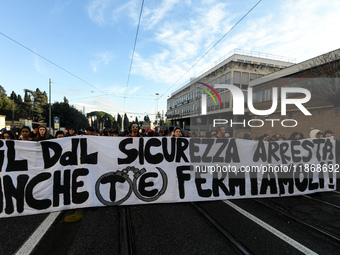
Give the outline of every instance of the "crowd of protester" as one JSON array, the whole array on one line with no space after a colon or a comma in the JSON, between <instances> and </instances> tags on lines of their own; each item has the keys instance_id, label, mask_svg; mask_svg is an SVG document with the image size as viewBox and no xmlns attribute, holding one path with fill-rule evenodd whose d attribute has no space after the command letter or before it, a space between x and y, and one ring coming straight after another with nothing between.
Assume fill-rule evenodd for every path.
<instances>
[{"instance_id":1,"label":"crowd of protester","mask_svg":"<svg viewBox=\"0 0 340 255\"><path fill-rule=\"evenodd\" d=\"M232 137L226 130L225 127L221 126L212 131L189 132L185 131L178 127L171 126L167 129L159 129L155 130L147 129L141 129L138 123L132 122L124 132L120 131L116 129L112 129L100 131L92 126L88 127L85 131L77 131L73 128L70 128L63 131L56 131L54 137L49 131L47 127L43 125L34 125L32 130L27 126L22 127L19 132L15 133L4 128L0 130L1 132L1 139L6 139L30 141L40 141L57 138L82 135L124 137L158 137L162 136L187 137L210 138L224 138ZM294 130L288 137L284 134L277 133L272 135L266 133L258 137L254 137L249 133L244 133L242 137L233 137L238 138L257 141L261 140L264 141L273 141L296 140L307 138L301 133ZM323 132L319 130L312 130L309 137L314 138L320 138L334 136L334 132L327 130Z\"/></svg>"}]
</instances>

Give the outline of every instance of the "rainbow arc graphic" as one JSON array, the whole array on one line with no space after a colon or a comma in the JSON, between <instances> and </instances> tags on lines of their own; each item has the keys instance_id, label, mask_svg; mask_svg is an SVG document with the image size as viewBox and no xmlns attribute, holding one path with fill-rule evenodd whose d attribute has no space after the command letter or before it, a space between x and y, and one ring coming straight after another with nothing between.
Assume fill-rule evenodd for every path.
<instances>
[{"instance_id":1,"label":"rainbow arc graphic","mask_svg":"<svg viewBox=\"0 0 340 255\"><path fill-rule=\"evenodd\" d=\"M198 82L198 83L203 85L210 89L215 94L219 100L221 106L223 105L220 97L216 90L211 86L207 84L200 82ZM217 103L212 93L208 90L204 88L198 87L198 89L200 89L207 93L212 99L214 102L216 107Z\"/></svg>"}]
</instances>

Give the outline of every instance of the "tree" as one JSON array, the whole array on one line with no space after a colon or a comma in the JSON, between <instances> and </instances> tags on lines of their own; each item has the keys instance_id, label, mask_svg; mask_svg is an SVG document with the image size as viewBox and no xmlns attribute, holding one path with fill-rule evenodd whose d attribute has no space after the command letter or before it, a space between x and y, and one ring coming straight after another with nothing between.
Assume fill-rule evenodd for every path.
<instances>
[{"instance_id":1,"label":"tree","mask_svg":"<svg viewBox=\"0 0 340 255\"><path fill-rule=\"evenodd\" d=\"M14 101L9 99L7 96L5 89L0 85L0 111L2 115L6 115L6 117L11 120L12 120L13 107ZM15 105L14 106L15 108Z\"/></svg>"},{"instance_id":2,"label":"tree","mask_svg":"<svg viewBox=\"0 0 340 255\"><path fill-rule=\"evenodd\" d=\"M121 129L122 127L121 128L122 122L122 118L120 114L118 112L117 117L117 123L118 127L116 128Z\"/></svg>"},{"instance_id":3,"label":"tree","mask_svg":"<svg viewBox=\"0 0 340 255\"><path fill-rule=\"evenodd\" d=\"M113 122L115 119L112 115L102 111L94 111L87 114L87 117L92 118L93 122L93 125L97 127L99 129L109 129L113 127Z\"/></svg>"},{"instance_id":4,"label":"tree","mask_svg":"<svg viewBox=\"0 0 340 255\"><path fill-rule=\"evenodd\" d=\"M57 116L58 117L59 117L60 122L60 126L68 128L72 127L78 130L84 129L89 126L88 120L87 119L83 114L81 111L77 110L74 106L71 106L67 103L63 102L57 102L52 104L51 109L52 107L52 114L51 118L52 118L51 122L53 123L53 118ZM49 113L47 108L44 113L44 116L47 121L48 119Z\"/></svg>"},{"instance_id":5,"label":"tree","mask_svg":"<svg viewBox=\"0 0 340 255\"><path fill-rule=\"evenodd\" d=\"M22 110L27 117L32 119L32 116L33 112L32 114L33 105L32 101L31 96L28 91L25 90L24 102Z\"/></svg>"},{"instance_id":6,"label":"tree","mask_svg":"<svg viewBox=\"0 0 340 255\"><path fill-rule=\"evenodd\" d=\"M156 115L156 123L161 126L163 125L164 121L162 118L162 116L160 112L158 111Z\"/></svg>"},{"instance_id":7,"label":"tree","mask_svg":"<svg viewBox=\"0 0 340 255\"><path fill-rule=\"evenodd\" d=\"M144 117L144 121L146 122L150 122L150 119L148 115L147 115L145 116Z\"/></svg>"},{"instance_id":8,"label":"tree","mask_svg":"<svg viewBox=\"0 0 340 255\"><path fill-rule=\"evenodd\" d=\"M25 93L30 93L33 97L34 98L32 107L30 110L32 113L32 120L36 121L40 121L45 120L43 116L43 112L48 108L48 99L47 94L45 91L43 92L40 91L38 87L36 90L36 91L25 89Z\"/></svg>"},{"instance_id":9,"label":"tree","mask_svg":"<svg viewBox=\"0 0 340 255\"><path fill-rule=\"evenodd\" d=\"M127 115L125 112L124 117L124 121L123 119L124 125L124 129L128 129L129 124L129 120Z\"/></svg>"},{"instance_id":10,"label":"tree","mask_svg":"<svg viewBox=\"0 0 340 255\"><path fill-rule=\"evenodd\" d=\"M11 101L12 99L16 104L17 102L17 98L18 98L15 92L13 90L10 97Z\"/></svg>"},{"instance_id":11,"label":"tree","mask_svg":"<svg viewBox=\"0 0 340 255\"><path fill-rule=\"evenodd\" d=\"M305 74L312 78L307 80L308 84L307 87L313 91L321 95L325 96L325 98L335 106L340 106L340 50L334 50L336 51L329 52L313 59L307 62L303 67L305 69Z\"/></svg>"}]
</instances>

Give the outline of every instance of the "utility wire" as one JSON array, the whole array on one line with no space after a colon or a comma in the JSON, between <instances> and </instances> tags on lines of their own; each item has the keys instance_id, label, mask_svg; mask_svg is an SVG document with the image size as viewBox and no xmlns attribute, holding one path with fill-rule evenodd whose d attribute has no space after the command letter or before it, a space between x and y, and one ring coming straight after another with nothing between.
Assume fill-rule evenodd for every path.
<instances>
[{"instance_id":1,"label":"utility wire","mask_svg":"<svg viewBox=\"0 0 340 255\"><path fill-rule=\"evenodd\" d=\"M106 94L106 92L96 87L90 83L86 81L78 76L67 70L59 65L48 59L36 52L32 50L26 46L17 41L1 32L0 33L1 35L12 41L29 51L43 59L48 62L62 70L76 78L92 87L101 92Z\"/></svg>"},{"instance_id":2,"label":"utility wire","mask_svg":"<svg viewBox=\"0 0 340 255\"><path fill-rule=\"evenodd\" d=\"M129 70L127 81L127 83L125 89L124 104L125 106L125 99L129 83L130 76L133 62L135 50L137 42L138 35L139 31L140 24L143 10L144 2L144 0L142 2L139 18L136 34L134 44L131 60Z\"/></svg>"},{"instance_id":3,"label":"utility wire","mask_svg":"<svg viewBox=\"0 0 340 255\"><path fill-rule=\"evenodd\" d=\"M158 99L164 96L170 89L176 85L178 81L182 79L185 75L205 57L212 49L228 35L243 19L259 4L262 0L260 0L244 15L220 38L212 47L208 49L208 51L201 56L193 65L170 86ZM155 102L147 109L147 110L151 108L153 106Z\"/></svg>"}]
</instances>

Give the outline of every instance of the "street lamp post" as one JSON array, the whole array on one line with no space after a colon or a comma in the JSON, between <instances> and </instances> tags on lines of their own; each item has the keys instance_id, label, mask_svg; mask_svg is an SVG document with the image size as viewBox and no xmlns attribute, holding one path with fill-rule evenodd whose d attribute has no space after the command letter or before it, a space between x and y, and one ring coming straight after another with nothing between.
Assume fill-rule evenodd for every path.
<instances>
[{"instance_id":1,"label":"street lamp post","mask_svg":"<svg viewBox=\"0 0 340 255\"><path fill-rule=\"evenodd\" d=\"M158 99L159 93L156 93L156 112L155 119L157 123L158 106Z\"/></svg>"}]
</instances>

